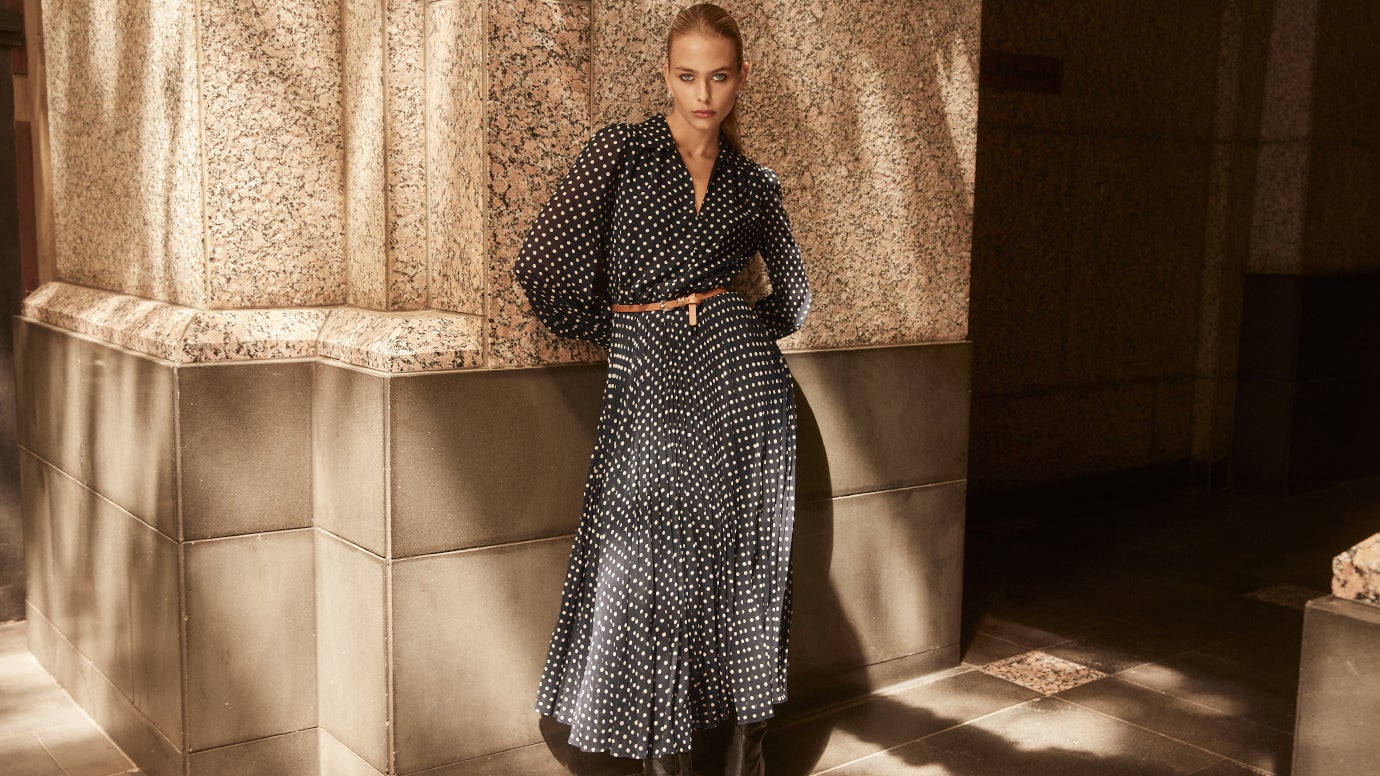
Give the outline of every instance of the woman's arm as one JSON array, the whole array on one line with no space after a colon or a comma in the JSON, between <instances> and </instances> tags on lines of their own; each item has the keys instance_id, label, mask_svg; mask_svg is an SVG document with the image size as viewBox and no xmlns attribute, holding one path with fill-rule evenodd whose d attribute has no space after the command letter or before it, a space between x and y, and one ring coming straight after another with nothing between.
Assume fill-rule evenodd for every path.
<instances>
[{"instance_id":1,"label":"woman's arm","mask_svg":"<svg viewBox=\"0 0 1380 776\"><path fill-rule=\"evenodd\" d=\"M553 334L585 340L607 347L611 336L612 321L605 263L614 197L622 167L627 130L626 124L612 124L596 132L546 203L527 235L513 269L534 313Z\"/></svg>"},{"instance_id":2,"label":"woman's arm","mask_svg":"<svg viewBox=\"0 0 1380 776\"><path fill-rule=\"evenodd\" d=\"M803 325L812 300L799 248L793 236L788 218L782 203L780 183L774 172L763 167L767 182L766 203L761 217L758 249L763 258L773 291L754 305L754 309L766 324L774 337L779 339L796 331Z\"/></svg>"}]
</instances>

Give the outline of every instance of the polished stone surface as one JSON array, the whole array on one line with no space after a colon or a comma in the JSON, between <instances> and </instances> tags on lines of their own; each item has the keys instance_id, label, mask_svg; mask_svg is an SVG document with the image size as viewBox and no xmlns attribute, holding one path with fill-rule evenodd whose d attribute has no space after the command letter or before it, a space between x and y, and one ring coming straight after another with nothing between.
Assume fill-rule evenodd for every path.
<instances>
[{"instance_id":1,"label":"polished stone surface","mask_svg":"<svg viewBox=\"0 0 1380 776\"><path fill-rule=\"evenodd\" d=\"M36 662L25 646L26 625L21 620L0 625L0 734L0 762L4 763L5 772L14 776L113 776L134 772L134 766L129 760Z\"/></svg>"},{"instance_id":2,"label":"polished stone surface","mask_svg":"<svg viewBox=\"0 0 1380 776\"><path fill-rule=\"evenodd\" d=\"M1326 776L1367 773L1380 758L1380 740L1376 739L1374 723L1380 713L1380 608L1326 595L1310 602L1305 615L1300 676L1298 684L1298 719L1293 766L1293 776Z\"/></svg>"},{"instance_id":3,"label":"polished stone surface","mask_svg":"<svg viewBox=\"0 0 1380 776\"><path fill-rule=\"evenodd\" d=\"M1248 595L1273 585L1323 588L1331 549L1372 521L1380 480L1371 478L1281 500L1231 492L1073 514L1030 513L1000 522L979 514L969 538L965 667L874 691L866 698L778 720L767 735L767 760L782 774L967 774L974 776L1097 774L1204 776L1282 776L1288 772L1288 719L1299 662L1301 624L1298 610ZM514 638L502 614L532 595L555 601L545 584L504 577L503 595L484 597L466 580L501 570L490 551L439 554L404 562L401 622L421 635L398 660L407 682L411 737L432 709L445 708L444 693L426 683L439 677L497 698L515 675L535 676L544 632ZM512 723L526 718L533 743L497 754L452 761L431 772L440 776L510 773L632 774L637 764L578 754L565 747L562 726L540 722L514 700ZM1116 675L1051 695L989 675L978 667L1034 650ZM460 605L525 647L489 676L474 673L446 644L476 645L486 633L427 613ZM29 646L44 664L74 678L68 690L81 699L98 695L99 678L32 607ZM320 734L317 755L324 772L337 776L377 776L378 772L329 734ZM1348 678L1346 688L1307 690L1300 699L1303 720L1312 701L1348 711L1365 706L1376 694ZM559 575L563 548L554 541L510 545L501 552L550 555L535 567ZM1310 615L1356 613L1372 627L1376 607L1325 597L1310 608ZM718 770L722 730L696 739L696 766L704 774ZM1347 626L1311 643L1335 647L1355 644L1366 661L1380 653L1354 638L1368 630ZM9 699L37 700L0 693L0 746L19 740L5 737ZM1370 739L1330 734L1302 740L1344 745ZM126 728L115 740L128 748L149 744ZM439 735L424 749L444 754L453 741ZM27 706L23 720L42 720L43 706ZM499 734L505 725L489 719L477 729ZM1247 528L1260 540L1242 547L1238 536ZM427 667L431 660L457 664L454 670ZM1316 719L1324 733L1341 729Z\"/></svg>"},{"instance_id":4,"label":"polished stone surface","mask_svg":"<svg viewBox=\"0 0 1380 776\"><path fill-rule=\"evenodd\" d=\"M1336 557L1332 564L1333 573L1332 592L1337 597L1380 606L1380 534L1376 534L1361 542Z\"/></svg>"}]
</instances>

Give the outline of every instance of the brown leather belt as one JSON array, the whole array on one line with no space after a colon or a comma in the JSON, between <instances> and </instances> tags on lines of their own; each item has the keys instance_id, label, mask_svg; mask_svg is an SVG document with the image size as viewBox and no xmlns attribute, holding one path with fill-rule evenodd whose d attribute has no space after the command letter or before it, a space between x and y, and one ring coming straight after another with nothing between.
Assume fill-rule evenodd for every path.
<instances>
[{"instance_id":1,"label":"brown leather belt","mask_svg":"<svg viewBox=\"0 0 1380 776\"><path fill-rule=\"evenodd\" d=\"M695 293L676 299L645 304L612 304L611 309L615 312L647 312L671 309L689 305L689 325L694 326L697 322L696 310L699 303L709 298L725 292L727 288L719 287L705 292Z\"/></svg>"}]
</instances>

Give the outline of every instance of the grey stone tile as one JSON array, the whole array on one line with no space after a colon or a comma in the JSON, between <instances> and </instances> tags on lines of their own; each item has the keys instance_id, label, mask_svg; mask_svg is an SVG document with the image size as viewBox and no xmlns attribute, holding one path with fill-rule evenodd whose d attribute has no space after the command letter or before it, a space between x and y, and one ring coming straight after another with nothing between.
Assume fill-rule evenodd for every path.
<instances>
[{"instance_id":1,"label":"grey stone tile","mask_svg":"<svg viewBox=\"0 0 1380 776\"><path fill-rule=\"evenodd\" d=\"M1354 773L1356 763L1375 763L1380 755L1380 741L1375 734L1375 720L1380 717L1380 608L1330 597L1310 602L1305 615L1298 700L1297 752L1293 762L1293 776L1326 776Z\"/></svg>"},{"instance_id":2,"label":"grey stone tile","mask_svg":"<svg viewBox=\"0 0 1380 776\"><path fill-rule=\"evenodd\" d=\"M76 676L80 686L64 685L107 735L140 769L145 776L182 776L182 756L177 747L148 723L145 717L130 703L125 694L112 685L82 657L67 646L65 641L58 640L59 671L66 675Z\"/></svg>"},{"instance_id":3,"label":"grey stone tile","mask_svg":"<svg viewBox=\"0 0 1380 776\"><path fill-rule=\"evenodd\" d=\"M793 557L792 681L818 686L830 675L947 646L958 646L962 571L964 486L963 482L866 494L801 505L796 518Z\"/></svg>"},{"instance_id":4,"label":"grey stone tile","mask_svg":"<svg viewBox=\"0 0 1380 776\"><path fill-rule=\"evenodd\" d=\"M31 660L22 642L16 647L7 637L7 648L0 656L0 702L0 742L36 730L79 723L85 719L78 707L54 680ZM25 622L15 622L1 626L11 638L15 634L23 635L27 629Z\"/></svg>"},{"instance_id":5,"label":"grey stone tile","mask_svg":"<svg viewBox=\"0 0 1380 776\"><path fill-rule=\"evenodd\" d=\"M138 522L132 516L52 467L38 463L38 475L45 481L49 500L48 529L51 543L48 614L55 626L94 666L122 688L130 687L132 667L128 569L134 523Z\"/></svg>"},{"instance_id":6,"label":"grey stone tile","mask_svg":"<svg viewBox=\"0 0 1380 776\"><path fill-rule=\"evenodd\" d=\"M94 589L89 548L89 536L94 496L77 482L44 464L39 467L48 491L48 532L50 544L50 587L47 597L47 608L44 613L60 633L73 642L84 642L84 631L91 628Z\"/></svg>"},{"instance_id":7,"label":"grey stone tile","mask_svg":"<svg viewBox=\"0 0 1380 776\"><path fill-rule=\"evenodd\" d=\"M980 666L998 660L1014 656L1023 652L1029 651L1029 648L988 634L979 632L975 634L971 641L962 652L962 662L969 665Z\"/></svg>"},{"instance_id":8,"label":"grey stone tile","mask_svg":"<svg viewBox=\"0 0 1380 776\"><path fill-rule=\"evenodd\" d=\"M35 735L60 766L66 776L110 776L132 770L134 766L130 761L92 721L83 719L81 722L37 731Z\"/></svg>"},{"instance_id":9,"label":"grey stone tile","mask_svg":"<svg viewBox=\"0 0 1380 776\"><path fill-rule=\"evenodd\" d=\"M1251 766L1272 772L1285 770L1290 759L1291 737L1287 734L1250 721L1132 684L1115 677L1084 685L1061 693L1058 697L1107 715Z\"/></svg>"},{"instance_id":10,"label":"grey stone tile","mask_svg":"<svg viewBox=\"0 0 1380 776\"><path fill-rule=\"evenodd\" d=\"M313 530L297 530L185 543L188 739L192 750L207 749L312 727L317 721L315 617L313 566Z\"/></svg>"},{"instance_id":11,"label":"grey stone tile","mask_svg":"<svg viewBox=\"0 0 1380 776\"><path fill-rule=\"evenodd\" d=\"M66 776L63 770L44 748L33 733L25 732L0 739L0 761L4 762L7 776Z\"/></svg>"},{"instance_id":12,"label":"grey stone tile","mask_svg":"<svg viewBox=\"0 0 1380 776\"><path fill-rule=\"evenodd\" d=\"M580 519L582 494L601 404L604 370L602 365L401 376L390 379L393 556L398 557L571 533Z\"/></svg>"},{"instance_id":13,"label":"grey stone tile","mask_svg":"<svg viewBox=\"0 0 1380 776\"><path fill-rule=\"evenodd\" d=\"M19 443L78 478L84 478L90 469L90 454L80 430L89 416L90 396L82 392L79 339L67 333L23 318L15 318L15 359L17 431Z\"/></svg>"},{"instance_id":14,"label":"grey stone tile","mask_svg":"<svg viewBox=\"0 0 1380 776\"><path fill-rule=\"evenodd\" d=\"M169 536L178 537L175 432L175 367L151 358L85 339L79 341L82 387L89 399L89 416L80 419L80 429L91 456L89 476L84 480L91 488Z\"/></svg>"},{"instance_id":15,"label":"grey stone tile","mask_svg":"<svg viewBox=\"0 0 1380 776\"><path fill-rule=\"evenodd\" d=\"M441 766L543 740L532 705L557 612L571 543L569 536L396 561L393 567L393 641L396 770L402 773Z\"/></svg>"},{"instance_id":16,"label":"grey stone tile","mask_svg":"<svg viewBox=\"0 0 1380 776\"><path fill-rule=\"evenodd\" d=\"M257 776L301 776L319 773L318 736L314 728L208 750L193 752L189 758L189 776L229 776L233 774L253 774Z\"/></svg>"},{"instance_id":17,"label":"grey stone tile","mask_svg":"<svg viewBox=\"0 0 1380 776\"><path fill-rule=\"evenodd\" d=\"M52 521L49 466L21 447L19 457L19 469L21 500L21 514L24 545L26 596L29 605L45 612L51 612L50 593L55 583L52 574L52 547L50 526Z\"/></svg>"},{"instance_id":18,"label":"grey stone tile","mask_svg":"<svg viewBox=\"0 0 1380 776\"><path fill-rule=\"evenodd\" d=\"M355 753L324 730L318 729L318 757L320 774L334 776L383 776L382 772L378 771L368 764Z\"/></svg>"},{"instance_id":19,"label":"grey stone tile","mask_svg":"<svg viewBox=\"0 0 1380 776\"><path fill-rule=\"evenodd\" d=\"M1300 665L1300 637L1293 633L1291 638L1267 638L1258 633L1252 633L1131 669L1120 676L1123 680L1292 734Z\"/></svg>"},{"instance_id":20,"label":"grey stone tile","mask_svg":"<svg viewBox=\"0 0 1380 776\"><path fill-rule=\"evenodd\" d=\"M181 455L183 536L188 540L311 526L312 520L312 362L268 362L183 366L177 370Z\"/></svg>"},{"instance_id":21,"label":"grey stone tile","mask_svg":"<svg viewBox=\"0 0 1380 776\"><path fill-rule=\"evenodd\" d=\"M388 723L387 626L385 619L385 561L326 532L316 532L316 553L318 681L319 726L379 771L387 770L389 757Z\"/></svg>"},{"instance_id":22,"label":"grey stone tile","mask_svg":"<svg viewBox=\"0 0 1380 776\"><path fill-rule=\"evenodd\" d=\"M183 720L181 630L181 590L177 543L138 521L131 523L131 551L128 567L130 586L130 620L132 652L132 682L130 698L143 714L171 741L181 741L183 732Z\"/></svg>"},{"instance_id":23,"label":"grey stone tile","mask_svg":"<svg viewBox=\"0 0 1380 776\"><path fill-rule=\"evenodd\" d=\"M388 378L318 361L314 366L312 409L313 471L312 477L316 525L347 539L381 556L387 556L387 431L385 427Z\"/></svg>"},{"instance_id":24,"label":"grey stone tile","mask_svg":"<svg viewBox=\"0 0 1380 776\"><path fill-rule=\"evenodd\" d=\"M874 695L863 702L800 721L787 721L771 726L765 742L766 757L773 772L792 773L813 773L842 765L884 749L889 749L1038 697L1037 693L976 671L967 671L932 682L920 682L883 694Z\"/></svg>"},{"instance_id":25,"label":"grey stone tile","mask_svg":"<svg viewBox=\"0 0 1380 776\"><path fill-rule=\"evenodd\" d=\"M1266 772L1245 766L1227 759L1223 759L1201 770L1194 772L1188 776L1269 776Z\"/></svg>"},{"instance_id":26,"label":"grey stone tile","mask_svg":"<svg viewBox=\"0 0 1380 776\"><path fill-rule=\"evenodd\" d=\"M134 550L134 532L148 528L119 507L83 488L82 494L89 506L90 521L84 524L83 547L89 558L92 596L87 613L90 627L79 630L76 645L95 667L123 693L130 694L133 684L133 664L130 597L131 579L129 571Z\"/></svg>"},{"instance_id":27,"label":"grey stone tile","mask_svg":"<svg viewBox=\"0 0 1380 776\"><path fill-rule=\"evenodd\" d=\"M1036 648L1043 649L1072 640L1067 636L1043 630L1037 627L1002 617L984 615L977 621L978 633L987 635L1031 649Z\"/></svg>"},{"instance_id":28,"label":"grey stone tile","mask_svg":"<svg viewBox=\"0 0 1380 776\"><path fill-rule=\"evenodd\" d=\"M969 425L969 394L972 352L970 342L796 353L787 358L797 384L800 413L798 483L800 499L807 500L958 480L966 478Z\"/></svg>"},{"instance_id":29,"label":"grey stone tile","mask_svg":"<svg viewBox=\"0 0 1380 776\"><path fill-rule=\"evenodd\" d=\"M993 774L1020 774L1024 776L1062 776L1085 773L1101 776L1176 776L1190 773L1217 760L1218 756L1054 698L1041 698L872 756L830 772L842 776L888 776L892 774L911 774L931 769L952 776L989 776Z\"/></svg>"}]
</instances>

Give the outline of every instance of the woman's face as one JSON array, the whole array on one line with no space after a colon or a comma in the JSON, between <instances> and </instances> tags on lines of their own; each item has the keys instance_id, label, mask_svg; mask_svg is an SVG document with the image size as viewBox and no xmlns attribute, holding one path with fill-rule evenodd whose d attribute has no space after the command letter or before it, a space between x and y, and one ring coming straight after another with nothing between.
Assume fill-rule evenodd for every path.
<instances>
[{"instance_id":1,"label":"woman's face","mask_svg":"<svg viewBox=\"0 0 1380 776\"><path fill-rule=\"evenodd\" d=\"M717 134L719 126L734 106L737 93L745 83L749 69L746 63L738 67L733 44L728 39L699 33L688 33L675 38L671 44L668 60L664 67L665 80L673 98L673 113L693 128Z\"/></svg>"}]
</instances>

